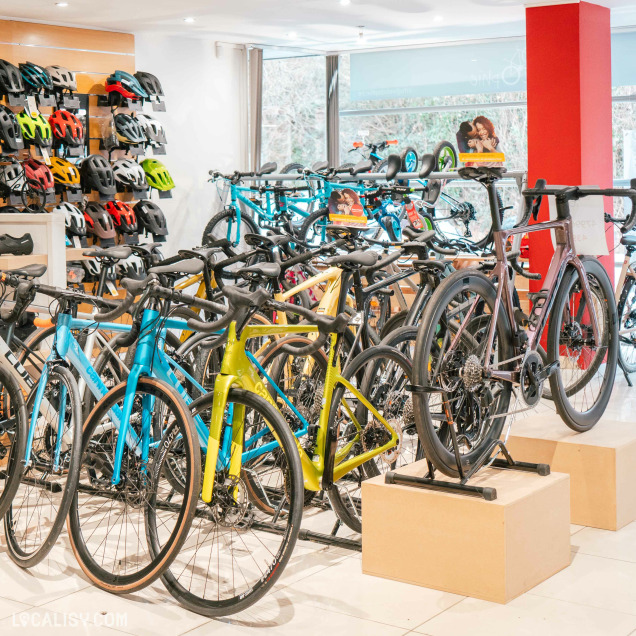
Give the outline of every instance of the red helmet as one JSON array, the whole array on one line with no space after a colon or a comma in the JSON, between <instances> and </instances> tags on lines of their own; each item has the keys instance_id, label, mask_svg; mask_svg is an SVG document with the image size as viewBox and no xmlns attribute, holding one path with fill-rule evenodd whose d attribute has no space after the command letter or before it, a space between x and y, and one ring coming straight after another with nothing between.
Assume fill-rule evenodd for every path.
<instances>
[{"instance_id":1,"label":"red helmet","mask_svg":"<svg viewBox=\"0 0 636 636\"><path fill-rule=\"evenodd\" d=\"M53 175L49 167L45 164L37 160L30 158L22 163L24 169L26 178L32 185L34 189L45 191L54 190L54 180Z\"/></svg>"},{"instance_id":2,"label":"red helmet","mask_svg":"<svg viewBox=\"0 0 636 636\"><path fill-rule=\"evenodd\" d=\"M137 232L137 221L135 213L130 205L121 201L109 201L104 205L111 216L116 230L121 233L126 233L128 234Z\"/></svg>"},{"instance_id":3,"label":"red helmet","mask_svg":"<svg viewBox=\"0 0 636 636\"><path fill-rule=\"evenodd\" d=\"M65 110L55 110L49 118L49 123L54 136L69 146L78 146L83 143L84 133L82 124L78 118L72 113Z\"/></svg>"}]
</instances>

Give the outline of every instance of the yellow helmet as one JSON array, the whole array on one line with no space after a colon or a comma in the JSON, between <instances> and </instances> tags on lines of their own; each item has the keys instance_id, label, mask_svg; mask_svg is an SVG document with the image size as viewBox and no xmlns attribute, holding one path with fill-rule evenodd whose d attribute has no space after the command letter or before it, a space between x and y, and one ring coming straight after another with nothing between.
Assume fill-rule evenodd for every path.
<instances>
[{"instance_id":1,"label":"yellow helmet","mask_svg":"<svg viewBox=\"0 0 636 636\"><path fill-rule=\"evenodd\" d=\"M66 186L79 186L80 182L80 173L76 166L69 161L65 159L57 157L51 157L51 163L50 168L54 178L55 183Z\"/></svg>"}]
</instances>

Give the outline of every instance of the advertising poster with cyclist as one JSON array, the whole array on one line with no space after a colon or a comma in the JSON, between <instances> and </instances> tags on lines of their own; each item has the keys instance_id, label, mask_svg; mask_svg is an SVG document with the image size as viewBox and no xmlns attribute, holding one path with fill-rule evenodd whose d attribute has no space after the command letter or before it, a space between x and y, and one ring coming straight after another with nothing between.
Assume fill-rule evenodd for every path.
<instances>
[{"instance_id":1,"label":"advertising poster with cyclist","mask_svg":"<svg viewBox=\"0 0 636 636\"><path fill-rule=\"evenodd\" d=\"M328 201L329 217L330 222L336 225L352 227L359 227L366 226L367 222L367 217L365 213L364 208L357 193L352 188L347 188L340 190L334 190L331 194Z\"/></svg>"},{"instance_id":2,"label":"advertising poster with cyclist","mask_svg":"<svg viewBox=\"0 0 636 636\"><path fill-rule=\"evenodd\" d=\"M495 124L487 117L480 115L473 119L461 122L456 136L459 150L459 161L467 166L478 165L493 167L503 166L505 158L502 142L497 133Z\"/></svg>"}]
</instances>

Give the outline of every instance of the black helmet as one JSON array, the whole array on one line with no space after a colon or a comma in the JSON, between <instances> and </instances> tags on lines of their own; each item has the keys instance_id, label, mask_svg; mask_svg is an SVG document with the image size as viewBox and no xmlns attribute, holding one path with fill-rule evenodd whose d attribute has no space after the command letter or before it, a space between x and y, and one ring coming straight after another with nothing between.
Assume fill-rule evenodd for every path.
<instances>
[{"instance_id":1,"label":"black helmet","mask_svg":"<svg viewBox=\"0 0 636 636\"><path fill-rule=\"evenodd\" d=\"M136 215L138 226L140 232L144 230L149 234L157 236L166 236L168 232L166 220L164 215L160 208L154 202L147 200L140 200L133 208Z\"/></svg>"},{"instance_id":2,"label":"black helmet","mask_svg":"<svg viewBox=\"0 0 636 636\"><path fill-rule=\"evenodd\" d=\"M157 77L150 73L138 71L134 74L143 89L151 96L163 96L164 94L162 87Z\"/></svg>"},{"instance_id":3,"label":"black helmet","mask_svg":"<svg viewBox=\"0 0 636 636\"><path fill-rule=\"evenodd\" d=\"M5 149L11 151L16 151L24 148L24 144L21 132L20 126L14 113L6 106L0 104L0 141Z\"/></svg>"},{"instance_id":4,"label":"black helmet","mask_svg":"<svg viewBox=\"0 0 636 636\"><path fill-rule=\"evenodd\" d=\"M30 62L20 63L19 66L25 88L29 91L34 92L39 92L40 90L51 91L53 90L53 83L50 75L46 68Z\"/></svg>"},{"instance_id":5,"label":"black helmet","mask_svg":"<svg viewBox=\"0 0 636 636\"><path fill-rule=\"evenodd\" d=\"M82 185L87 189L93 189L106 196L110 196L116 194L115 178L112 168L108 161L101 155L93 154L82 160L80 169Z\"/></svg>"},{"instance_id":6,"label":"black helmet","mask_svg":"<svg viewBox=\"0 0 636 636\"><path fill-rule=\"evenodd\" d=\"M19 94L24 92L24 87L19 69L8 61L0 59L0 94Z\"/></svg>"},{"instance_id":7,"label":"black helmet","mask_svg":"<svg viewBox=\"0 0 636 636\"><path fill-rule=\"evenodd\" d=\"M146 137L138 121L129 114L119 113L114 116L116 134L120 143L134 145L141 144L146 142Z\"/></svg>"},{"instance_id":8,"label":"black helmet","mask_svg":"<svg viewBox=\"0 0 636 636\"><path fill-rule=\"evenodd\" d=\"M101 239L114 239L116 234L112 219L104 207L99 202L88 202L85 208L84 213L86 224L88 234L95 236Z\"/></svg>"}]
</instances>

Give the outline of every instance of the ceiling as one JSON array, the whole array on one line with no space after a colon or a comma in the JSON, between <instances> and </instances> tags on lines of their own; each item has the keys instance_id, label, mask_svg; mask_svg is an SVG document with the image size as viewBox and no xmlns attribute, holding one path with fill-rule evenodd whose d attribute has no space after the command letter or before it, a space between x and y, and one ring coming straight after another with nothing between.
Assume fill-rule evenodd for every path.
<instances>
[{"instance_id":1,"label":"ceiling","mask_svg":"<svg viewBox=\"0 0 636 636\"><path fill-rule=\"evenodd\" d=\"M68 6L63 8L56 5L56 0L23 0L19 2L0 1L0 16L5 17L139 33L146 32L221 40L229 42L251 43L325 51L374 48L470 39L482 39L524 35L524 3L517 0L350 0L348 5L342 6L348 0L179 0L68 0ZM636 26L636 0L601 0L600 4L612 8L612 26ZM558 4L560 0L548 1L536 4ZM360 26L364 27L364 38L359 38ZM194 22L185 22L184 18L193 18Z\"/></svg>"}]
</instances>

